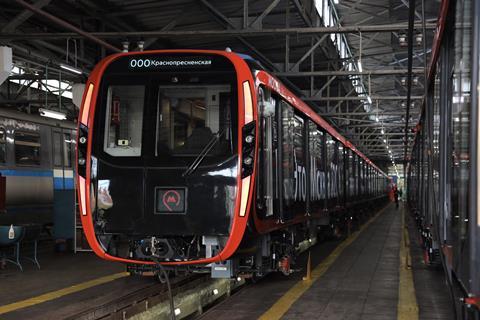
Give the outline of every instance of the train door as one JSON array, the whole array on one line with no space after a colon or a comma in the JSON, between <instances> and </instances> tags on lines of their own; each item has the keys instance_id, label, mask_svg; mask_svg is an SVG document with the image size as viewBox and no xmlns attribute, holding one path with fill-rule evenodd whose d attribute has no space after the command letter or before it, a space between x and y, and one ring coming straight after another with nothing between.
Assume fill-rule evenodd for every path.
<instances>
[{"instance_id":1,"label":"train door","mask_svg":"<svg viewBox=\"0 0 480 320\"><path fill-rule=\"evenodd\" d=\"M279 144L281 163L281 187L283 191L282 204L282 220L286 221L292 219L297 213L305 214L307 209L306 207L307 189L305 152L305 120L300 116L295 114L294 108L282 99L280 103L281 111L281 126Z\"/></svg>"},{"instance_id":2,"label":"train door","mask_svg":"<svg viewBox=\"0 0 480 320\"><path fill-rule=\"evenodd\" d=\"M53 210L54 216L54 235L56 239L72 239L74 230L75 208L73 168L72 164L74 147L73 146L74 137L72 135L72 131L68 129L52 129L52 157L54 196L54 206Z\"/></svg>"},{"instance_id":3,"label":"train door","mask_svg":"<svg viewBox=\"0 0 480 320\"><path fill-rule=\"evenodd\" d=\"M271 93L268 89L260 88L258 97L259 119L259 136L260 140L258 166L257 201L257 210L260 217L279 217L278 203L279 193L277 183L277 165L278 161L277 136L276 101L271 95Z\"/></svg>"}]
</instances>

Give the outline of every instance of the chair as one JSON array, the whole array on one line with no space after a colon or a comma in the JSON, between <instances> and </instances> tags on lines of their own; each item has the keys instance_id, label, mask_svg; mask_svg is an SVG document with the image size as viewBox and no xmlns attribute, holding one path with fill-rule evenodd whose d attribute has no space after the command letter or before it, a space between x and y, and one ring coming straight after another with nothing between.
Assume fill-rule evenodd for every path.
<instances>
[{"instance_id":1,"label":"chair","mask_svg":"<svg viewBox=\"0 0 480 320\"><path fill-rule=\"evenodd\" d=\"M24 236L25 230L23 226L13 226L14 231L14 235L13 239L9 239L9 231L11 226L0 226L0 248L4 248L13 247L13 256L2 255L0 256L4 261L12 263L18 266L21 271L23 271L22 265L20 263L20 243Z\"/></svg>"},{"instance_id":2,"label":"chair","mask_svg":"<svg viewBox=\"0 0 480 320\"><path fill-rule=\"evenodd\" d=\"M25 230L24 238L22 240L24 244L29 242L33 242L33 253L32 257L24 257L26 256L22 257L31 261L40 269L40 265L37 259L37 255L38 241L40 235L42 231L42 225L36 224L29 224L27 225L23 225L23 226Z\"/></svg>"}]
</instances>

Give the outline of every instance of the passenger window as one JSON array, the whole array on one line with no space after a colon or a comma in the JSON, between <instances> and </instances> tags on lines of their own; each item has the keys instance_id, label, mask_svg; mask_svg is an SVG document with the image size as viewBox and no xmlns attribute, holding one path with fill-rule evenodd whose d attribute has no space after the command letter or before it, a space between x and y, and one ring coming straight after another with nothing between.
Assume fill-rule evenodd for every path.
<instances>
[{"instance_id":1,"label":"passenger window","mask_svg":"<svg viewBox=\"0 0 480 320\"><path fill-rule=\"evenodd\" d=\"M17 165L34 166L40 165L40 147L41 147L39 134L32 132L16 131L14 135L15 143L15 159Z\"/></svg>"},{"instance_id":2,"label":"passenger window","mask_svg":"<svg viewBox=\"0 0 480 320\"><path fill-rule=\"evenodd\" d=\"M338 196L343 198L344 194L345 183L344 174L345 169L344 166L344 149L343 145L337 142L338 148L338 160L337 164L338 172L338 185L337 183L338 191Z\"/></svg>"},{"instance_id":3,"label":"passenger window","mask_svg":"<svg viewBox=\"0 0 480 320\"><path fill-rule=\"evenodd\" d=\"M295 201L306 201L306 171L304 143L304 120L298 116L294 116L293 120L294 122L293 132L294 159L296 175L295 182L294 195Z\"/></svg>"},{"instance_id":4,"label":"passenger window","mask_svg":"<svg viewBox=\"0 0 480 320\"><path fill-rule=\"evenodd\" d=\"M57 167L62 167L61 148L62 141L61 140L61 133L59 132L53 132L53 152L54 166Z\"/></svg>"},{"instance_id":5,"label":"passenger window","mask_svg":"<svg viewBox=\"0 0 480 320\"><path fill-rule=\"evenodd\" d=\"M336 141L328 134L326 134L327 166L327 172L328 176L327 180L328 186L328 198L336 198L338 195L338 177L337 173L338 167L338 154Z\"/></svg>"},{"instance_id":6,"label":"passenger window","mask_svg":"<svg viewBox=\"0 0 480 320\"><path fill-rule=\"evenodd\" d=\"M316 124L310 121L309 128L309 140L310 162L310 175L311 179L310 188L311 192L310 200L312 201L312 205L314 205L313 209L322 204L315 204L314 202L325 198L325 171L323 159L323 132L318 129Z\"/></svg>"},{"instance_id":7,"label":"passenger window","mask_svg":"<svg viewBox=\"0 0 480 320\"><path fill-rule=\"evenodd\" d=\"M108 154L118 157L137 157L141 155L142 136L145 89L144 85L115 85L109 87L107 93L107 101L104 146L104 151Z\"/></svg>"},{"instance_id":8,"label":"passenger window","mask_svg":"<svg viewBox=\"0 0 480 320\"><path fill-rule=\"evenodd\" d=\"M63 150L64 166L68 168L70 168L72 165L72 138L70 133L64 133L64 146Z\"/></svg>"},{"instance_id":9,"label":"passenger window","mask_svg":"<svg viewBox=\"0 0 480 320\"><path fill-rule=\"evenodd\" d=\"M0 163L5 163L6 161L6 133L4 129L2 128L0 128Z\"/></svg>"},{"instance_id":10,"label":"passenger window","mask_svg":"<svg viewBox=\"0 0 480 320\"><path fill-rule=\"evenodd\" d=\"M283 174L283 194L285 203L287 206L291 205L294 200L295 184L294 176L295 172L294 151L294 111L292 107L285 102L281 100L282 112L282 136L283 134L282 143L282 157L281 155Z\"/></svg>"}]
</instances>

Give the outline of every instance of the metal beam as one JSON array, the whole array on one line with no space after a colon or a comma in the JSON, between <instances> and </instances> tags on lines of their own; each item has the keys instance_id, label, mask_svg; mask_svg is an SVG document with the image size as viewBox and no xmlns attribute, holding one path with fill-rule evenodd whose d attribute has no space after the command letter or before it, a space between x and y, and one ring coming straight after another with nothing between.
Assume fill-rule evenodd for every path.
<instances>
[{"instance_id":1,"label":"metal beam","mask_svg":"<svg viewBox=\"0 0 480 320\"><path fill-rule=\"evenodd\" d=\"M325 35L324 35L319 39L317 41L314 45L312 45L308 51L289 69L292 71L297 69L301 63L313 53L317 47L321 45L326 38L327 40L328 34L327 34Z\"/></svg>"},{"instance_id":2,"label":"metal beam","mask_svg":"<svg viewBox=\"0 0 480 320\"><path fill-rule=\"evenodd\" d=\"M32 81L30 80L36 81L48 79L44 73L39 73L38 75L25 73L23 74L14 74L9 76L7 80L27 80ZM69 74L65 73L63 74L62 75L62 80L66 81L77 82L83 79L83 76L79 75L77 76L73 74Z\"/></svg>"},{"instance_id":3,"label":"metal beam","mask_svg":"<svg viewBox=\"0 0 480 320\"><path fill-rule=\"evenodd\" d=\"M376 138L361 139L360 137L360 140L365 141L373 141L382 142L382 143L384 142L380 140L379 141L380 137L374 137ZM403 139L388 139L388 142L403 142ZM401 145L392 145L396 147L402 147L403 149L403 144ZM370 147L373 147L377 145L375 145L370 145ZM385 146L382 147L386 148Z\"/></svg>"},{"instance_id":4,"label":"metal beam","mask_svg":"<svg viewBox=\"0 0 480 320\"><path fill-rule=\"evenodd\" d=\"M5 25L3 27L1 30L3 32L11 32L18 28L19 26L31 17L34 13L31 11L27 9L25 9L11 20ZM34 7L39 9L47 5L52 1L50 0L39 0L32 4Z\"/></svg>"},{"instance_id":5,"label":"metal beam","mask_svg":"<svg viewBox=\"0 0 480 320\"><path fill-rule=\"evenodd\" d=\"M388 111L386 112L380 112L376 113L372 112L342 112L334 113L336 112L326 113L318 113L319 115L323 117L338 116L372 116L376 115L381 116L392 116L405 115L405 112L399 111Z\"/></svg>"},{"instance_id":6,"label":"metal beam","mask_svg":"<svg viewBox=\"0 0 480 320\"><path fill-rule=\"evenodd\" d=\"M404 136L404 133L402 132L394 133L390 132L386 132L383 134L378 133L378 137L380 136L384 137L382 136ZM361 136L366 134L354 133L350 133L346 136L357 136L355 137ZM413 132L409 132L409 135L413 135L414 134Z\"/></svg>"},{"instance_id":7,"label":"metal beam","mask_svg":"<svg viewBox=\"0 0 480 320\"><path fill-rule=\"evenodd\" d=\"M353 96L346 96L344 97L303 97L302 100L307 101L358 101L367 100L367 98L365 97ZM372 101L378 100L397 101L406 100L406 96L371 96ZM423 99L423 96L412 96L412 99L419 100Z\"/></svg>"},{"instance_id":8,"label":"metal beam","mask_svg":"<svg viewBox=\"0 0 480 320\"><path fill-rule=\"evenodd\" d=\"M383 125L383 127L399 127L399 123L384 123L382 124L378 122L373 122L375 123L366 124L362 124L348 125L344 126L349 128L358 127L369 127L373 128L375 127L379 129L381 129ZM410 122L409 127L414 127L417 125L415 124L411 124Z\"/></svg>"},{"instance_id":9,"label":"metal beam","mask_svg":"<svg viewBox=\"0 0 480 320\"><path fill-rule=\"evenodd\" d=\"M252 27L259 23L263 22L263 18L267 16L278 4L281 1L279 0L273 0L269 6L262 12L260 16L258 16L251 24L250 22L250 27Z\"/></svg>"},{"instance_id":10,"label":"metal beam","mask_svg":"<svg viewBox=\"0 0 480 320\"><path fill-rule=\"evenodd\" d=\"M76 36L83 37L89 39L94 42L114 52L121 52L121 50L91 34L69 23L38 8L33 5L22 0L16 0L14 1L31 11L59 25L74 32ZM23 37L23 34L20 35Z\"/></svg>"},{"instance_id":11,"label":"metal beam","mask_svg":"<svg viewBox=\"0 0 480 320\"><path fill-rule=\"evenodd\" d=\"M91 32L87 34L96 38L107 39L123 39L126 37L162 37L195 36L226 37L230 36L253 37L259 37L281 35L287 34L296 36L303 35L307 35L341 33L347 33L388 32L392 32L404 29L408 26L402 22L396 24L332 27L305 27L301 28L295 27L289 28L251 29L217 30L187 30L163 31L159 30L155 31L117 32ZM88 37L83 30L83 34L79 33L77 28L76 32L55 33L57 32L34 33L0 33L0 39L18 40L39 39L53 39L76 38ZM15 0L23 5L28 6L37 12L42 12L42 16L46 14L51 18L51 15L41 10L38 10L22 0ZM430 23L425 26L430 30L435 29L436 24ZM415 28L420 29L422 24L418 24Z\"/></svg>"},{"instance_id":12,"label":"metal beam","mask_svg":"<svg viewBox=\"0 0 480 320\"><path fill-rule=\"evenodd\" d=\"M364 70L363 72L357 71L342 71L338 70L326 71L315 71L293 72L275 72L275 75L280 76L297 77L320 76L338 76L361 75L406 75L409 71L406 69L376 69L374 70ZM424 74L424 68L414 68L411 73L418 74Z\"/></svg>"}]
</instances>

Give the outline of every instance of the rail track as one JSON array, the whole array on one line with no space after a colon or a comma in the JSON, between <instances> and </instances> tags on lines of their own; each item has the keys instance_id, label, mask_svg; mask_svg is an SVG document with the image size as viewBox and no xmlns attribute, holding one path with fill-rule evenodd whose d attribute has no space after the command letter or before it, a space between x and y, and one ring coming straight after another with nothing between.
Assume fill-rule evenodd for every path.
<instances>
[{"instance_id":1,"label":"rail track","mask_svg":"<svg viewBox=\"0 0 480 320\"><path fill-rule=\"evenodd\" d=\"M169 298L167 285L159 282L152 279L152 284L108 302L69 316L66 320L101 320L150 319L170 319ZM211 279L209 274L191 274L184 276L178 276L170 279L175 307L176 318L180 319L202 314L204 308L212 306L217 302L229 296L232 291L237 289L244 284L244 280Z\"/></svg>"}]
</instances>

